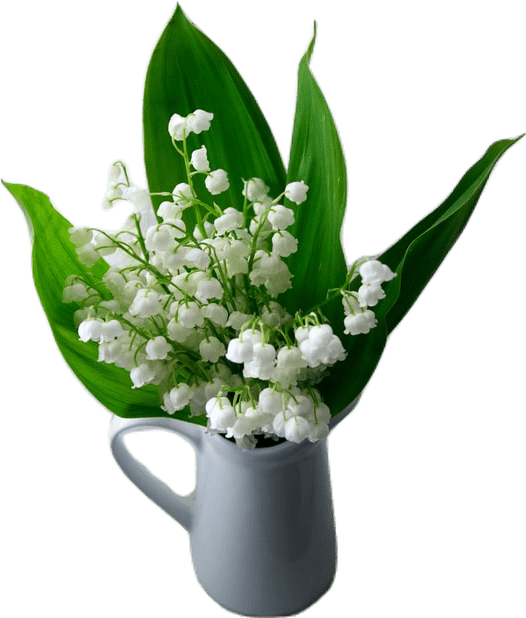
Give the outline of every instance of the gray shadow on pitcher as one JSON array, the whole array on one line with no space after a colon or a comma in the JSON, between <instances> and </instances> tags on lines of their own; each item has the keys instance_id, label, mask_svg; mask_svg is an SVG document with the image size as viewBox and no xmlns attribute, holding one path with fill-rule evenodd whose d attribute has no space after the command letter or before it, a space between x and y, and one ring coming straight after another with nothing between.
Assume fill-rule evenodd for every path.
<instances>
[{"instance_id":1,"label":"gray shadow on pitcher","mask_svg":"<svg viewBox=\"0 0 526 618\"><path fill-rule=\"evenodd\" d=\"M313 604L330 588L336 571L336 539L326 439L312 443L306 440L299 444L286 442L265 448L242 449L220 435L207 433L205 427L169 418L126 419L114 416L110 428L110 444L115 459L128 478L148 497L177 521L189 532L192 559L197 578L208 595L226 609L245 616L275 617L296 614ZM178 495L131 455L124 442L127 433L161 428L173 432L190 442L196 453L196 487L187 497ZM342 412L329 423L330 431L352 411L359 401L359 397Z\"/></svg>"}]
</instances>

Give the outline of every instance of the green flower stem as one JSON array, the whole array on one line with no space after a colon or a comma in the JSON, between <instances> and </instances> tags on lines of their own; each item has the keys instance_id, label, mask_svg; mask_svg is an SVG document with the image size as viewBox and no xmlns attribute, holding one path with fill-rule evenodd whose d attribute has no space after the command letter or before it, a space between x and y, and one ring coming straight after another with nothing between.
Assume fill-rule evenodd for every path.
<instances>
[{"instance_id":1,"label":"green flower stem","mask_svg":"<svg viewBox=\"0 0 526 618\"><path fill-rule=\"evenodd\" d=\"M96 228L89 228L104 235L119 248L143 265L143 269L151 271L159 281L160 284L167 293L171 294L167 284L162 282L166 280L169 285L173 285L170 279L168 279L157 269L133 250L128 244L117 240L105 232Z\"/></svg>"},{"instance_id":2,"label":"green flower stem","mask_svg":"<svg viewBox=\"0 0 526 618\"><path fill-rule=\"evenodd\" d=\"M143 255L146 261L149 262L149 253L146 247L144 238L141 231L139 222L139 218L136 213L133 216L137 232L137 236L139 244L140 244Z\"/></svg>"},{"instance_id":3,"label":"green flower stem","mask_svg":"<svg viewBox=\"0 0 526 618\"><path fill-rule=\"evenodd\" d=\"M215 268L219 273L219 278L225 293L228 297L228 301L234 311L236 306L234 297L230 290L228 286L228 279L227 272L222 267L216 251L214 247L210 245L210 249L214 256L216 264L215 263Z\"/></svg>"},{"instance_id":4,"label":"green flower stem","mask_svg":"<svg viewBox=\"0 0 526 618\"><path fill-rule=\"evenodd\" d=\"M188 153L186 137L186 120L185 123L185 127L183 131L183 156L186 174L187 178L194 200L197 200L197 195L194 188ZM204 227L204 224L201 213L199 208L195 208L195 213L196 217L197 225L203 237L206 237L206 231Z\"/></svg>"}]
</instances>

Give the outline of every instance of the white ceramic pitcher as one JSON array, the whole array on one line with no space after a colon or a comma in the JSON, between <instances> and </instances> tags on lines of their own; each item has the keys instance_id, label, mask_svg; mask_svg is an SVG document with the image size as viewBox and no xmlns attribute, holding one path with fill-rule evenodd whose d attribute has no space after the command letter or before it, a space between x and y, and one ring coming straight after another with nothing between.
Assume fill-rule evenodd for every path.
<instances>
[{"instance_id":1,"label":"white ceramic pitcher","mask_svg":"<svg viewBox=\"0 0 526 618\"><path fill-rule=\"evenodd\" d=\"M315 602L332 584L336 567L336 542L326 439L313 443L306 440L300 444L285 442L265 448L241 449L219 434L209 434L203 427L169 418L124 419L114 416L110 430L111 447L115 458L126 475L151 499L189 531L193 563L198 580L209 595L226 609L248 616L282 616L297 613ZM122 439L129 432L160 428L171 431L185 438L195 449L197 472L195 490L188 496L179 496L132 456Z\"/></svg>"}]
</instances>

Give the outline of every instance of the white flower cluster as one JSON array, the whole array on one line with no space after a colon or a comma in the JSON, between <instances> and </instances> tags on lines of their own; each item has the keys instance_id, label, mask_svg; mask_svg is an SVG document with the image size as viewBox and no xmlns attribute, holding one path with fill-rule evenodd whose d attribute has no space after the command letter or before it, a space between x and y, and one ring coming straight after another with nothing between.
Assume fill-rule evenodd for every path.
<instances>
[{"instance_id":1,"label":"white flower cluster","mask_svg":"<svg viewBox=\"0 0 526 618\"><path fill-rule=\"evenodd\" d=\"M297 251L297 241L288 230L295 222L294 210L279 203L283 197L300 206L307 198L308 187L303 181L289 183L277 198L270 197L270 189L261 178L252 178L243 183L244 209L222 208L202 195L216 195L229 189L228 173L221 169L211 170L205 145L187 155L186 136L209 130L213 115L201 109L185 117L174 114L168 126L174 147L184 159L188 177L167 194L155 214L149 193L131 184L125 166L119 161L111 169L105 206L124 199L132 203L134 211L122 230L112 233L94 229L72 228L69 233L80 259L88 268L87 276L71 276L66 283L62 300L79 304L76 316L80 341L98 343L98 361L113 364L129 372L133 389L152 384L159 386L161 407L169 415L188 408L191 415L207 415L209 430L224 433L241 447L253 448L258 436L315 441L327 436L330 413L314 386L327 368L346 357L345 347L319 312L298 313L294 318L274 299L291 287L291 273L283 259ZM373 326L374 314L368 309L384 296L380 284L394 276L388 268L375 260L361 263L362 286L356 293L345 289L354 276L355 262L342 289L347 334L365 333ZM107 263L103 277L97 278L89 269L101 259Z\"/></svg>"},{"instance_id":2,"label":"white flower cluster","mask_svg":"<svg viewBox=\"0 0 526 618\"><path fill-rule=\"evenodd\" d=\"M385 298L385 293L381 286L382 283L392 280L396 276L387 265L383 264L377 260L367 260L357 268L362 280L362 284L356 293L345 290L341 291L344 310L346 316L344 320L345 334L355 335L360 334L367 334L377 323L375 315L368 307L376 306L379 301Z\"/></svg>"}]
</instances>

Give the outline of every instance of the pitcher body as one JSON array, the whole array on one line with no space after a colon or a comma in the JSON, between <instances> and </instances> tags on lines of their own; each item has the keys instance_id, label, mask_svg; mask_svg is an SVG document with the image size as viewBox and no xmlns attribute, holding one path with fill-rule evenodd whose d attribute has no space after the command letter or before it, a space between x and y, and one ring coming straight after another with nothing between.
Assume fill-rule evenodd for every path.
<instances>
[{"instance_id":1,"label":"pitcher body","mask_svg":"<svg viewBox=\"0 0 526 618\"><path fill-rule=\"evenodd\" d=\"M194 518L190 530L192 557L198 579L207 592L225 608L247 615L285 615L301 611L324 593L331 586L336 566L336 543L326 442L285 443L261 449L243 450L218 435L205 439L198 460Z\"/></svg>"},{"instance_id":2,"label":"pitcher body","mask_svg":"<svg viewBox=\"0 0 526 618\"><path fill-rule=\"evenodd\" d=\"M215 601L230 611L249 616L282 616L297 613L315 602L331 586L336 568L336 540L326 440L299 443L285 442L264 448L242 449L219 434L210 434L202 427L170 419L123 419L115 417L110 431L113 454L124 472L144 493L188 530L194 567L198 579L205 590ZM197 469L195 490L188 496L179 496L133 457L126 448L123 438L127 432L153 428L173 431L189 441L195 449Z\"/></svg>"}]
</instances>

